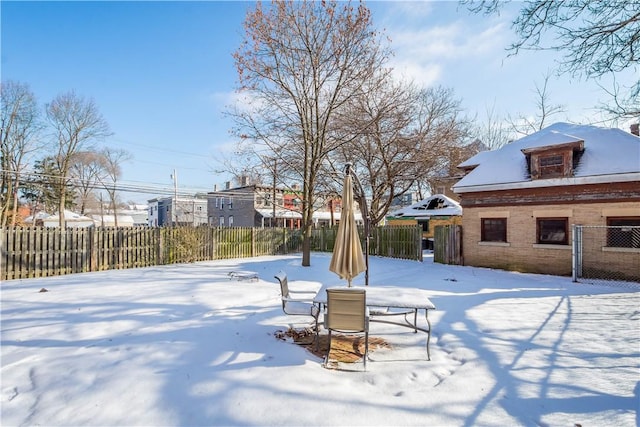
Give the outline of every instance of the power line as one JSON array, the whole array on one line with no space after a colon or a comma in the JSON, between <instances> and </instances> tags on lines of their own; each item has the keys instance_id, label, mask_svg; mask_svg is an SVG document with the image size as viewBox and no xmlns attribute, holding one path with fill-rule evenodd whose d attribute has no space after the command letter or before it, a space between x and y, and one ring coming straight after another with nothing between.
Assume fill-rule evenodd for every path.
<instances>
[{"instance_id":1,"label":"power line","mask_svg":"<svg viewBox=\"0 0 640 427\"><path fill-rule=\"evenodd\" d=\"M115 185L103 184L96 182L87 183L76 177L65 178L66 184L76 187L83 187L95 190L114 190L118 192L123 192L181 197L212 198L216 197L231 198L236 202L246 201L251 202L254 200L254 192L250 192L233 190L220 190L214 191L210 189L193 187L187 187L179 188L172 185L153 183L144 183L132 181L116 181ZM45 184L46 180L59 179L59 176L37 172L27 171L18 172L9 170L0 169L0 173L6 173L19 176L32 182L37 179L36 183ZM256 185L256 187L270 190L270 186Z\"/></svg>"},{"instance_id":2,"label":"power line","mask_svg":"<svg viewBox=\"0 0 640 427\"><path fill-rule=\"evenodd\" d=\"M143 183L135 182L117 182L113 185L106 185L95 182L90 183L84 182L77 178L72 177L70 178L65 178L65 182L69 185L80 187L85 187L94 190L101 190L114 189L120 192L134 192L146 194L156 194L171 195L175 193L174 188L164 184ZM35 172L20 172L5 170L0 170L0 172L20 176L27 180L32 180L36 179L40 181L39 183L46 183L42 180L59 179L59 176L52 175ZM191 196L198 193L208 192L210 189L200 188L185 188L178 188L177 194L181 196Z\"/></svg>"}]
</instances>

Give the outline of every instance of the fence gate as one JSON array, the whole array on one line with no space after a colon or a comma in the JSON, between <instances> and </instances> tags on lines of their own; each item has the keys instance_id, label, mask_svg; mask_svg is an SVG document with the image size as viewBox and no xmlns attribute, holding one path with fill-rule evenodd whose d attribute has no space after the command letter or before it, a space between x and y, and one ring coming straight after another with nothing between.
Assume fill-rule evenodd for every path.
<instances>
[{"instance_id":1,"label":"fence gate","mask_svg":"<svg viewBox=\"0 0 640 427\"><path fill-rule=\"evenodd\" d=\"M444 226L436 226L434 230L434 262L457 265L462 265L462 227L459 225L448 225Z\"/></svg>"},{"instance_id":2,"label":"fence gate","mask_svg":"<svg viewBox=\"0 0 640 427\"><path fill-rule=\"evenodd\" d=\"M587 282L605 281L616 282L640 282L640 226L591 226L573 225L572 260L572 275L574 281Z\"/></svg>"}]
</instances>

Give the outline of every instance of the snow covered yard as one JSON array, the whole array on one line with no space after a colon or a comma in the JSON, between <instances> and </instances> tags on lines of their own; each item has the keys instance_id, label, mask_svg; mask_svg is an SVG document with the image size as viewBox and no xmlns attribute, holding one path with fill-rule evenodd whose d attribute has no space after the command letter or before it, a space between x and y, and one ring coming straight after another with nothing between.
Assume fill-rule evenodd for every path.
<instances>
[{"instance_id":1,"label":"snow covered yard","mask_svg":"<svg viewBox=\"0 0 640 427\"><path fill-rule=\"evenodd\" d=\"M437 309L429 314L432 324L431 361L426 361L425 335L389 325L371 324L371 335L385 339L392 347L373 351L365 373L360 363L344 366L344 370L323 369L320 359L295 344L276 339L273 334L293 323L302 327L307 320L282 314L278 284L272 275L284 268L293 288L316 289L324 282L341 283L328 269L331 254L314 253L311 267L300 267L300 256L263 257L2 282L1 289L1 425L201 426L210 425L408 425L475 426L534 425L553 426L640 426L640 286L619 287L573 283L569 278L440 265L427 258L423 263L371 257L371 286L386 284L429 289ZM241 275L256 273L260 280L243 280ZM353 283L362 284L365 276L360 274Z\"/></svg>"}]
</instances>

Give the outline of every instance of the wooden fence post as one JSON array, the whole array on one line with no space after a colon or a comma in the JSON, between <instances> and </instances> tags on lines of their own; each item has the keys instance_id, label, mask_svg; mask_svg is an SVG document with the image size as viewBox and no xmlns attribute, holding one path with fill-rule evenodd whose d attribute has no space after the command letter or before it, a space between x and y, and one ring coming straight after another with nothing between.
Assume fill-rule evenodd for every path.
<instances>
[{"instance_id":1,"label":"wooden fence post","mask_svg":"<svg viewBox=\"0 0 640 427\"><path fill-rule=\"evenodd\" d=\"M163 238L163 234L162 232L163 228L157 228L156 231L156 257L157 261L156 265L163 265L164 263L164 251Z\"/></svg>"}]
</instances>

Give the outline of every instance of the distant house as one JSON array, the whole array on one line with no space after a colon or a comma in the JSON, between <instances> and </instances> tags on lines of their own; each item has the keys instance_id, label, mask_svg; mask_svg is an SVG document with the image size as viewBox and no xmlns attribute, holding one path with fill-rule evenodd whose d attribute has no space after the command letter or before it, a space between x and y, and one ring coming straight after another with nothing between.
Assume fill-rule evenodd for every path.
<instances>
[{"instance_id":1,"label":"distant house","mask_svg":"<svg viewBox=\"0 0 640 427\"><path fill-rule=\"evenodd\" d=\"M133 221L133 226L147 226L149 223L148 217L149 213L147 205L136 204L128 206L126 209L119 209L118 214L122 215L126 215L131 217Z\"/></svg>"},{"instance_id":2,"label":"distant house","mask_svg":"<svg viewBox=\"0 0 640 427\"><path fill-rule=\"evenodd\" d=\"M435 227L441 225L460 225L462 222L462 209L459 203L452 199L442 194L437 194L407 207L391 212L386 218L388 225L408 225L419 224L422 228L423 234L424 248L433 249L433 240Z\"/></svg>"},{"instance_id":3,"label":"distant house","mask_svg":"<svg viewBox=\"0 0 640 427\"><path fill-rule=\"evenodd\" d=\"M114 227L116 224L116 216L109 214L102 215L93 215L91 216L94 221L96 227ZM117 227L131 227L135 226L133 217L129 215L125 215L117 214Z\"/></svg>"},{"instance_id":4,"label":"distant house","mask_svg":"<svg viewBox=\"0 0 640 427\"><path fill-rule=\"evenodd\" d=\"M220 227L253 227L276 226L286 226L299 229L302 217L297 201L299 200L294 192L287 192L282 189L258 185L245 185L233 188L228 183L226 189L207 193L207 212L209 225Z\"/></svg>"},{"instance_id":5,"label":"distant house","mask_svg":"<svg viewBox=\"0 0 640 427\"><path fill-rule=\"evenodd\" d=\"M86 216L68 210L64 210L64 214L65 228L72 228L79 227L84 228L89 227L93 227L94 223L92 219ZM59 227L59 214L47 215L49 214L39 213L36 217L35 225L40 225L46 227Z\"/></svg>"},{"instance_id":6,"label":"distant house","mask_svg":"<svg viewBox=\"0 0 640 427\"><path fill-rule=\"evenodd\" d=\"M247 184L239 187L231 188L229 184L225 190L211 192L207 194L208 204L207 208L209 225L219 227L283 227L297 229L302 227L302 195L298 188L285 189L253 184ZM339 199L318 197L318 206L312 217L313 227L329 226L336 223L340 220L341 205ZM355 220L362 222L362 215L357 211Z\"/></svg>"},{"instance_id":7,"label":"distant house","mask_svg":"<svg viewBox=\"0 0 640 427\"><path fill-rule=\"evenodd\" d=\"M557 123L493 151L482 152L459 165L467 174L454 185L454 190L460 197L463 210L463 254L464 264L528 272L569 275L572 271L571 243L572 239L572 225L615 226L640 226L640 137L617 129L608 129L592 126ZM618 244L606 239L598 247L598 261L603 267L618 270L637 269L640 264L640 235L635 234L638 230L621 228L618 234L625 234Z\"/></svg>"},{"instance_id":8,"label":"distant house","mask_svg":"<svg viewBox=\"0 0 640 427\"><path fill-rule=\"evenodd\" d=\"M479 153L486 152L489 148L479 140L477 139L467 144L459 147L455 150L450 151L445 162L440 169L426 179L433 194L441 194L459 202L459 196L454 192L452 188L465 174L458 168L458 164L464 160Z\"/></svg>"},{"instance_id":9,"label":"distant house","mask_svg":"<svg viewBox=\"0 0 640 427\"><path fill-rule=\"evenodd\" d=\"M27 225L36 226L43 226L44 222L44 220L50 216L52 215L42 211L40 211L32 215L30 215L25 217L23 222Z\"/></svg>"},{"instance_id":10,"label":"distant house","mask_svg":"<svg viewBox=\"0 0 640 427\"><path fill-rule=\"evenodd\" d=\"M162 197L148 200L148 225L152 227L179 226L195 226L207 224L207 202L206 198L200 197Z\"/></svg>"}]
</instances>

